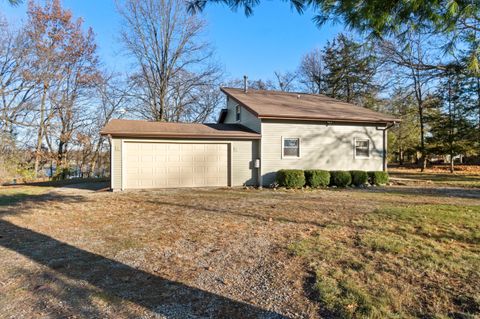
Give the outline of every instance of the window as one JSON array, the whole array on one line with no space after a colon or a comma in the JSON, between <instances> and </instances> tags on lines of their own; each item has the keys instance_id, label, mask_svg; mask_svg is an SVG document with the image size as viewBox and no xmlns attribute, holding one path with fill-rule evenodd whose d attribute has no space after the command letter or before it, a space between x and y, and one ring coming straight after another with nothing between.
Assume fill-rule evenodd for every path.
<instances>
[{"instance_id":1,"label":"window","mask_svg":"<svg viewBox=\"0 0 480 319\"><path fill-rule=\"evenodd\" d=\"M240 121L241 115L241 109L240 105L236 105L236 121Z\"/></svg>"},{"instance_id":2,"label":"window","mask_svg":"<svg viewBox=\"0 0 480 319\"><path fill-rule=\"evenodd\" d=\"M298 138L283 138L283 157L300 157L300 149L299 145L300 143L300 139Z\"/></svg>"},{"instance_id":3,"label":"window","mask_svg":"<svg viewBox=\"0 0 480 319\"><path fill-rule=\"evenodd\" d=\"M370 156L369 147L369 140L367 139L355 139L355 157L358 158L367 158Z\"/></svg>"}]
</instances>

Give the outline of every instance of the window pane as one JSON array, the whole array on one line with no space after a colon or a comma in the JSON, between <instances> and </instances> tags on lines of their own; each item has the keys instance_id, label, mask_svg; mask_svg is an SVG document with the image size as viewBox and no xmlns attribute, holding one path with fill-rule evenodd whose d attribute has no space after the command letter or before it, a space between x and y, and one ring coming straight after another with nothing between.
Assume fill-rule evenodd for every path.
<instances>
[{"instance_id":1,"label":"window pane","mask_svg":"<svg viewBox=\"0 0 480 319\"><path fill-rule=\"evenodd\" d=\"M298 148L284 148L284 156L297 156L298 158Z\"/></svg>"},{"instance_id":2,"label":"window pane","mask_svg":"<svg viewBox=\"0 0 480 319\"><path fill-rule=\"evenodd\" d=\"M298 148L298 139L284 139L284 146L287 147L293 147Z\"/></svg>"},{"instance_id":3,"label":"window pane","mask_svg":"<svg viewBox=\"0 0 480 319\"><path fill-rule=\"evenodd\" d=\"M356 144L355 151L356 156L361 157L369 157L369 140L356 140Z\"/></svg>"},{"instance_id":4,"label":"window pane","mask_svg":"<svg viewBox=\"0 0 480 319\"><path fill-rule=\"evenodd\" d=\"M364 157L368 157L369 156L369 152L368 149L359 149L357 148L356 152L356 156Z\"/></svg>"},{"instance_id":5,"label":"window pane","mask_svg":"<svg viewBox=\"0 0 480 319\"><path fill-rule=\"evenodd\" d=\"M293 138L285 138L283 144L283 155L286 156L290 156L299 157L299 139Z\"/></svg>"},{"instance_id":6,"label":"window pane","mask_svg":"<svg viewBox=\"0 0 480 319\"><path fill-rule=\"evenodd\" d=\"M358 141L357 139L356 144L357 148L360 147L364 148L368 148L369 141L367 140L362 140Z\"/></svg>"}]
</instances>

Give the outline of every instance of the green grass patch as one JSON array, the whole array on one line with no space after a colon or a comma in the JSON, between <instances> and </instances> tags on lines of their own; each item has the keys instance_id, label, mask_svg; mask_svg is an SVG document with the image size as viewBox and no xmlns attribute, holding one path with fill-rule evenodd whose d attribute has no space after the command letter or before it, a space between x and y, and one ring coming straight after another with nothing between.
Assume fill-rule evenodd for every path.
<instances>
[{"instance_id":1,"label":"green grass patch","mask_svg":"<svg viewBox=\"0 0 480 319\"><path fill-rule=\"evenodd\" d=\"M316 235L290 245L291 251L305 259L316 275L316 280L313 288L316 292L322 309L330 316L345 318L413 318L417 317L436 318L458 317L471 318L480 312L480 286L472 283L480 281L480 206L430 205L418 205L407 207L384 207L343 222L343 225L335 228L325 228Z\"/></svg>"}]
</instances>

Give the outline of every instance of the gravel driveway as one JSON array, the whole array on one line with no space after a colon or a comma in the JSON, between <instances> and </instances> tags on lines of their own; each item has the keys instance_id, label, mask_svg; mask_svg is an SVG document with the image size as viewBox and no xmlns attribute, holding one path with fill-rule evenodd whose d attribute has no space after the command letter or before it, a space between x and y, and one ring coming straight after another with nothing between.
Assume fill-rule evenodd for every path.
<instances>
[{"instance_id":1,"label":"gravel driveway","mask_svg":"<svg viewBox=\"0 0 480 319\"><path fill-rule=\"evenodd\" d=\"M34 317L57 318L129 318L133 317L152 318L309 318L317 316L317 305L307 297L303 286L307 275L301 262L291 255L285 246L294 237L312 229L309 225L273 219L271 213L277 209L282 196L269 199L256 198L256 191L218 189L174 190L111 193L94 191L103 188L97 184L93 189L88 185L73 185L55 189L44 195L27 198L10 206L0 206L0 253L2 257L0 264L0 317L30 318ZM267 206L262 212L251 209L258 205Z\"/></svg>"}]
</instances>

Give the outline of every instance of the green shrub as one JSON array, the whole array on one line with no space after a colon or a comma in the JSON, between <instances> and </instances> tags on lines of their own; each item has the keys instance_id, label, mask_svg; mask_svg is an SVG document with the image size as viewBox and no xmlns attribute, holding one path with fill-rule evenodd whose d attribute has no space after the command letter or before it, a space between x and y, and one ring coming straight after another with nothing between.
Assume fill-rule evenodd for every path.
<instances>
[{"instance_id":1,"label":"green shrub","mask_svg":"<svg viewBox=\"0 0 480 319\"><path fill-rule=\"evenodd\" d=\"M331 171L330 174L331 178L330 179L330 185L340 187L345 187L351 184L352 180L352 178L350 172L346 171Z\"/></svg>"},{"instance_id":2,"label":"green shrub","mask_svg":"<svg viewBox=\"0 0 480 319\"><path fill-rule=\"evenodd\" d=\"M291 188L302 188L305 184L305 175L303 170L290 169L286 170L287 169L283 170L279 170L276 175L276 180L279 185L284 187Z\"/></svg>"},{"instance_id":3,"label":"green shrub","mask_svg":"<svg viewBox=\"0 0 480 319\"><path fill-rule=\"evenodd\" d=\"M368 175L366 171L362 171L356 170L350 172L352 180L352 184L356 186L360 186L364 185L368 183Z\"/></svg>"},{"instance_id":4,"label":"green shrub","mask_svg":"<svg viewBox=\"0 0 480 319\"><path fill-rule=\"evenodd\" d=\"M305 174L306 184L311 187L314 188L325 187L329 185L330 181L330 174L328 171L320 170L305 170Z\"/></svg>"},{"instance_id":5,"label":"green shrub","mask_svg":"<svg viewBox=\"0 0 480 319\"><path fill-rule=\"evenodd\" d=\"M25 183L34 181L35 177L35 173L33 169L34 168L24 167L18 167L16 172L19 177L23 183Z\"/></svg>"},{"instance_id":6,"label":"green shrub","mask_svg":"<svg viewBox=\"0 0 480 319\"><path fill-rule=\"evenodd\" d=\"M381 171L370 171L369 173L368 171L369 182L370 184L375 185L383 185L387 184L389 180L389 176L387 172Z\"/></svg>"}]
</instances>

